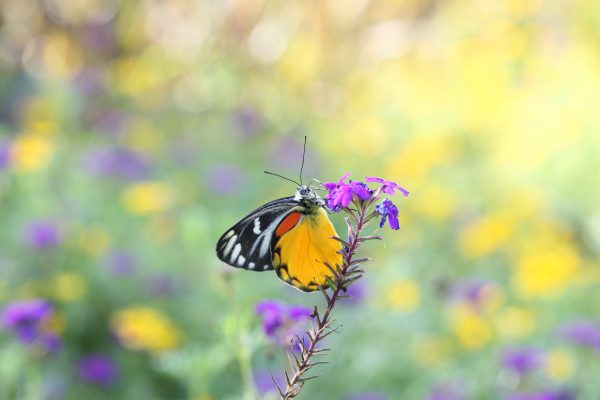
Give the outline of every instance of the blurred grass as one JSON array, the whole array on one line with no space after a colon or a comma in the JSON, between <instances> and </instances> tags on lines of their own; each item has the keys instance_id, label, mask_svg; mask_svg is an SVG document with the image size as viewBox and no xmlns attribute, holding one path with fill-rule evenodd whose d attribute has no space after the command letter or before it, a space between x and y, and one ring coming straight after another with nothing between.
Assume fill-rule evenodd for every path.
<instances>
[{"instance_id":1,"label":"blurred grass","mask_svg":"<svg viewBox=\"0 0 600 400\"><path fill-rule=\"evenodd\" d=\"M545 390L572 389L577 399L598 399L600 393L592 378L600 372L598 354L572 345L559 332L561 326L579 318L598 322L600 222L599 196L600 140L597 106L600 102L600 9L596 1L404 1L330 0L324 3L244 1L3 1L0 7L0 298L4 306L24 297L50 299L56 312L50 328L64 343L54 355L23 345L5 328L0 334L0 398L54 399L163 398L215 399L268 397L248 380L248 366L256 377L283 369L284 354L263 337L253 304L268 297L311 307L319 297L290 290L270 273L253 274L224 267L214 255L214 242L224 230L260 204L295 191L287 182L261 174L264 169L295 177L298 172L304 135L309 136L305 177L332 180L351 170L356 180L371 174L395 180L412 192L400 206L401 231L385 234L385 246L372 245L365 251L376 260L363 284L364 296L339 311L342 334L331 339L331 365L323 368L324 377L305 386L304 398L336 398L374 391L390 399L420 399L441 391L450 399L496 399ZM119 366L120 378L106 388L83 380L77 373L77 361L91 352L108 355ZM500 362L506 348L539 347L545 361L531 374L517 376ZM60 239L56 246L41 248L27 238L28 226L39 220L54 226ZM134 312L126 322L139 329L134 346L123 340L123 326L114 322L119 312L147 306L156 316L143 320ZM127 254L128 266L118 265L118 255ZM150 340L163 326L165 337ZM339 231L344 222L333 216Z\"/></svg>"}]
</instances>

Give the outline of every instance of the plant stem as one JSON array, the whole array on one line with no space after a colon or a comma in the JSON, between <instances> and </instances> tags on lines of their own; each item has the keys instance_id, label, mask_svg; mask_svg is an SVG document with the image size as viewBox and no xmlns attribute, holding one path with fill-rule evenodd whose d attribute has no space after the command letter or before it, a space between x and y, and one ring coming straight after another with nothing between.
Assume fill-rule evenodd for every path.
<instances>
[{"instance_id":1,"label":"plant stem","mask_svg":"<svg viewBox=\"0 0 600 400\"><path fill-rule=\"evenodd\" d=\"M286 400L295 398L301 390L304 382L317 376L306 377L302 376L312 367L326 362L313 362L313 357L321 354L329 349L323 349L318 346L323 339L338 329L330 327L334 321L331 317L338 300L347 296L341 293L346 291L347 287L344 287L344 283L348 277L349 270L353 260L354 255L360 246L361 242L359 235L368 222L367 211L371 203L367 204L358 204L358 214L353 220L357 224L353 234L349 221L348 242L348 246L344 249L343 264L341 268L335 276L335 284L332 294L328 295L323 289L323 294L327 302L327 306L324 313L320 316L316 306L313 315L317 322L313 328L307 332L310 340L310 344L307 348L299 337L299 342L302 352L302 356L300 360L290 349L292 365L294 373L290 378L286 371L287 385L286 391L279 390L282 400Z\"/></svg>"}]
</instances>

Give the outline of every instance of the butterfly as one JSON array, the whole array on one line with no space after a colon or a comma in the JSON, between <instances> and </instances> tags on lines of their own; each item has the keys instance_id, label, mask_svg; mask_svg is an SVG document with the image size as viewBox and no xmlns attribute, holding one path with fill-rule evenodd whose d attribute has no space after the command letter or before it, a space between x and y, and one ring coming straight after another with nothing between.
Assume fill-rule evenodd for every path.
<instances>
[{"instance_id":1,"label":"butterfly","mask_svg":"<svg viewBox=\"0 0 600 400\"><path fill-rule=\"evenodd\" d=\"M226 231L217 242L216 251L220 260L234 267L260 272L274 270L281 280L305 292L315 291L327 286L327 278L333 278L332 273L325 263L331 266L342 265L342 244L331 237L338 237L337 233L329 217L324 200L309 185L305 186L300 183L294 196L285 197L271 201L256 209Z\"/></svg>"}]
</instances>

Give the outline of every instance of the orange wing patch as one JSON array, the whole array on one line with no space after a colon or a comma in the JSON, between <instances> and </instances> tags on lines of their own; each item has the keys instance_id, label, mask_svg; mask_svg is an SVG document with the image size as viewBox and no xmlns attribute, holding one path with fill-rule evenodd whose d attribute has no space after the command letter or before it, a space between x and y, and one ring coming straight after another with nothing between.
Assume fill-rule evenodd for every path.
<instances>
[{"instance_id":1,"label":"orange wing patch","mask_svg":"<svg viewBox=\"0 0 600 400\"><path fill-rule=\"evenodd\" d=\"M300 213L292 213L284 219L276 231L276 235L283 231L280 239L275 246L273 258L273 265L280 279L304 291L314 291L327 284L326 277L331 277L331 271L322 263L326 262L333 266L342 264L341 244L330 237L338 236L324 209L320 208L314 215L304 215L300 221Z\"/></svg>"},{"instance_id":2,"label":"orange wing patch","mask_svg":"<svg viewBox=\"0 0 600 400\"><path fill-rule=\"evenodd\" d=\"M292 229L298 222L301 216L302 215L298 212L291 213L280 223L275 232L276 237L280 237Z\"/></svg>"}]
</instances>

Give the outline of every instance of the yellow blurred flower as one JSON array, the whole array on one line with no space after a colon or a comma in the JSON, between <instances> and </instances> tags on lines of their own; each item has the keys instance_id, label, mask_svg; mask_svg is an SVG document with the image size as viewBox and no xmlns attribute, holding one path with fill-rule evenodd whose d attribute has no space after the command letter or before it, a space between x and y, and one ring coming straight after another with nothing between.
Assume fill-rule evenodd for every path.
<instances>
[{"instance_id":1,"label":"yellow blurred flower","mask_svg":"<svg viewBox=\"0 0 600 400\"><path fill-rule=\"evenodd\" d=\"M450 328L459 341L465 348L472 349L477 349L483 347L493 339L493 332L489 324L477 313L473 309L467 305L459 305L452 310L450 314Z\"/></svg>"},{"instance_id":2,"label":"yellow blurred flower","mask_svg":"<svg viewBox=\"0 0 600 400\"><path fill-rule=\"evenodd\" d=\"M545 361L545 369L548 375L555 380L562 381L569 379L574 373L576 366L576 361L575 359L568 350L562 348L552 349L546 356Z\"/></svg>"},{"instance_id":3,"label":"yellow blurred flower","mask_svg":"<svg viewBox=\"0 0 600 400\"><path fill-rule=\"evenodd\" d=\"M105 253L108 249L110 245L110 238L107 233L107 232L102 229L98 228L92 228L94 229L85 230L79 234L79 243L81 247L85 252L91 256L96 257L100 256Z\"/></svg>"},{"instance_id":4,"label":"yellow blurred flower","mask_svg":"<svg viewBox=\"0 0 600 400\"><path fill-rule=\"evenodd\" d=\"M474 258L491 254L507 242L510 238L513 232L516 221L510 213L506 212L499 212L482 218L472 223L464 229L460 236L459 243L461 250L467 257Z\"/></svg>"},{"instance_id":5,"label":"yellow blurred flower","mask_svg":"<svg viewBox=\"0 0 600 400\"><path fill-rule=\"evenodd\" d=\"M133 214L140 215L146 215L164 211L171 207L174 202L175 194L172 188L167 184L159 182L146 182L133 185L127 188L123 196L123 202L127 210Z\"/></svg>"},{"instance_id":6,"label":"yellow blurred flower","mask_svg":"<svg viewBox=\"0 0 600 400\"><path fill-rule=\"evenodd\" d=\"M512 306L504 309L495 317L495 326L499 336L508 339L524 338L530 336L535 328L536 324L536 318L534 313L528 310L518 307Z\"/></svg>"},{"instance_id":7,"label":"yellow blurred flower","mask_svg":"<svg viewBox=\"0 0 600 400\"><path fill-rule=\"evenodd\" d=\"M422 181L434 167L445 164L454 158L454 148L445 135L437 134L420 134L418 135L413 135L407 142L400 146L401 150L392 158L389 165L387 174L390 176L399 176L403 177L405 184L409 186L413 186Z\"/></svg>"},{"instance_id":8,"label":"yellow blurred flower","mask_svg":"<svg viewBox=\"0 0 600 400\"><path fill-rule=\"evenodd\" d=\"M49 317L42 321L42 330L46 332L55 334L59 335L66 329L67 323L66 317L60 312L55 310Z\"/></svg>"},{"instance_id":9,"label":"yellow blurred flower","mask_svg":"<svg viewBox=\"0 0 600 400\"><path fill-rule=\"evenodd\" d=\"M52 144L47 138L37 135L22 135L16 139L11 148L11 155L12 163L16 170L23 172L32 172L45 167L51 159L54 150Z\"/></svg>"},{"instance_id":10,"label":"yellow blurred flower","mask_svg":"<svg viewBox=\"0 0 600 400\"><path fill-rule=\"evenodd\" d=\"M423 367L434 367L441 364L450 358L452 350L452 346L450 340L442 337L427 336L425 337L418 337L411 342L410 349L411 356L417 363Z\"/></svg>"},{"instance_id":11,"label":"yellow blurred flower","mask_svg":"<svg viewBox=\"0 0 600 400\"><path fill-rule=\"evenodd\" d=\"M386 298L387 304L393 309L406 313L413 312L419 305L421 297L420 287L413 281L409 279L403 279L394 283L387 289Z\"/></svg>"},{"instance_id":12,"label":"yellow blurred flower","mask_svg":"<svg viewBox=\"0 0 600 400\"><path fill-rule=\"evenodd\" d=\"M557 243L550 247L544 247L527 251L520 255L516 263L517 267L513 274L512 281L512 285L521 296L528 298L547 298L559 294L567 287L575 281L579 269L580 257L578 253L574 247L566 243Z\"/></svg>"},{"instance_id":13,"label":"yellow blurred flower","mask_svg":"<svg viewBox=\"0 0 600 400\"><path fill-rule=\"evenodd\" d=\"M314 35L300 35L291 42L280 61L278 67L280 72L289 82L298 86L303 87L313 82L319 71L322 57L321 53L322 49L322 42L320 37Z\"/></svg>"},{"instance_id":14,"label":"yellow blurred flower","mask_svg":"<svg viewBox=\"0 0 600 400\"><path fill-rule=\"evenodd\" d=\"M441 186L433 184L420 188L411 189L411 201L406 204L416 213L425 217L434 222L439 222L447 220L456 209L457 199L455 192Z\"/></svg>"},{"instance_id":15,"label":"yellow blurred flower","mask_svg":"<svg viewBox=\"0 0 600 400\"><path fill-rule=\"evenodd\" d=\"M158 310L144 306L134 306L119 311L114 314L111 319L111 328L125 347L135 350L147 350L153 352L158 352L168 350L176 347L181 342L181 334L173 325L169 319Z\"/></svg>"},{"instance_id":16,"label":"yellow blurred flower","mask_svg":"<svg viewBox=\"0 0 600 400\"><path fill-rule=\"evenodd\" d=\"M159 151L163 148L162 143L163 138L153 125L146 120L133 118L128 125L128 134L123 140L123 142L126 147L138 152L145 153Z\"/></svg>"},{"instance_id":17,"label":"yellow blurred flower","mask_svg":"<svg viewBox=\"0 0 600 400\"><path fill-rule=\"evenodd\" d=\"M87 293L87 283L81 276L71 273L62 273L53 277L50 286L51 296L61 302L70 303L80 299Z\"/></svg>"},{"instance_id":18,"label":"yellow blurred flower","mask_svg":"<svg viewBox=\"0 0 600 400\"><path fill-rule=\"evenodd\" d=\"M152 239L158 242L165 242L172 238L175 234L177 230L177 225L176 221L172 218L166 217L156 217L151 220L147 225L147 231Z\"/></svg>"},{"instance_id":19,"label":"yellow blurred flower","mask_svg":"<svg viewBox=\"0 0 600 400\"><path fill-rule=\"evenodd\" d=\"M40 97L36 97L28 101L24 109L23 122L23 131L29 134L42 134L49 135L55 133L58 123L59 110L57 105L48 99Z\"/></svg>"}]
</instances>

